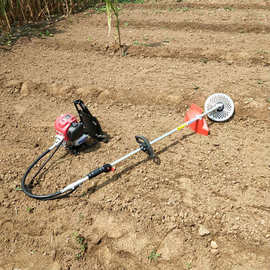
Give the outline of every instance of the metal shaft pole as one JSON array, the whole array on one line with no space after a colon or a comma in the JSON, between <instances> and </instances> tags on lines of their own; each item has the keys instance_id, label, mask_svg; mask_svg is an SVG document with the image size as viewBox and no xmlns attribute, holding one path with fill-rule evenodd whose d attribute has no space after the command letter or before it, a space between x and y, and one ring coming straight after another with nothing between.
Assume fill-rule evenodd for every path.
<instances>
[{"instance_id":1,"label":"metal shaft pole","mask_svg":"<svg viewBox=\"0 0 270 270\"><path fill-rule=\"evenodd\" d=\"M221 105L218 105L217 103L217 105L205 112L190 120L181 125L166 133L151 141L150 142L151 145L174 133L175 132L191 124L196 121L201 119L206 115L212 112L213 111L218 109ZM143 149L139 148L137 148L137 149L116 160L111 163L110 162L111 166L115 166L117 164L130 157Z\"/></svg>"}]
</instances>

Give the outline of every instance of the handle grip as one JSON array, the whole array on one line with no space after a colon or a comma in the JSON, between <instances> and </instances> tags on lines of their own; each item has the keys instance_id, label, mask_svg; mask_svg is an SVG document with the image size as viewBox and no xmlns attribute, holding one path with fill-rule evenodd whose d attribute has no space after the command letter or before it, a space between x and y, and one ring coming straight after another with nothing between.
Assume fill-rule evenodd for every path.
<instances>
[{"instance_id":1,"label":"handle grip","mask_svg":"<svg viewBox=\"0 0 270 270\"><path fill-rule=\"evenodd\" d=\"M91 172L85 177L74 182L70 184L61 190L60 189L60 193L64 193L70 190L74 190L76 188L84 182L90 179L95 177L104 172L109 172L113 170L112 165L110 164L106 164L101 167L96 169Z\"/></svg>"},{"instance_id":2,"label":"handle grip","mask_svg":"<svg viewBox=\"0 0 270 270\"><path fill-rule=\"evenodd\" d=\"M112 168L111 164L104 164L103 166L96 169L91 172L87 175L88 179L94 178L95 177L104 172L109 172L113 169Z\"/></svg>"}]
</instances>

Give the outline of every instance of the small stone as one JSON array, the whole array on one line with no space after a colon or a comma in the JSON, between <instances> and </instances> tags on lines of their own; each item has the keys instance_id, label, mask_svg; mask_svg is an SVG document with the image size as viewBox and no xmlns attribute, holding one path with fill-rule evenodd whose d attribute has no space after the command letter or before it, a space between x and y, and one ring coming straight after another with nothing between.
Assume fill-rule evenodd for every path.
<instances>
[{"instance_id":1,"label":"small stone","mask_svg":"<svg viewBox=\"0 0 270 270\"><path fill-rule=\"evenodd\" d=\"M216 249L211 249L211 253L214 255L216 255L220 252Z\"/></svg>"},{"instance_id":2,"label":"small stone","mask_svg":"<svg viewBox=\"0 0 270 270\"><path fill-rule=\"evenodd\" d=\"M20 90L22 96L26 96L32 93L36 86L32 81L27 81L23 83L21 88L21 92Z\"/></svg>"},{"instance_id":3,"label":"small stone","mask_svg":"<svg viewBox=\"0 0 270 270\"><path fill-rule=\"evenodd\" d=\"M201 236L205 236L210 234L209 230L204 226L202 225L200 225L199 230L199 235Z\"/></svg>"},{"instance_id":4,"label":"small stone","mask_svg":"<svg viewBox=\"0 0 270 270\"><path fill-rule=\"evenodd\" d=\"M51 256L53 260L54 261L55 261L57 253L58 252L54 249L52 252Z\"/></svg>"},{"instance_id":5,"label":"small stone","mask_svg":"<svg viewBox=\"0 0 270 270\"><path fill-rule=\"evenodd\" d=\"M97 98L99 102L106 102L110 100L111 100L112 96L111 98L111 92L109 90L105 90L103 91L99 94L98 98Z\"/></svg>"},{"instance_id":6,"label":"small stone","mask_svg":"<svg viewBox=\"0 0 270 270\"><path fill-rule=\"evenodd\" d=\"M218 247L217 243L215 241L211 241L211 248L213 249L217 249Z\"/></svg>"}]
</instances>

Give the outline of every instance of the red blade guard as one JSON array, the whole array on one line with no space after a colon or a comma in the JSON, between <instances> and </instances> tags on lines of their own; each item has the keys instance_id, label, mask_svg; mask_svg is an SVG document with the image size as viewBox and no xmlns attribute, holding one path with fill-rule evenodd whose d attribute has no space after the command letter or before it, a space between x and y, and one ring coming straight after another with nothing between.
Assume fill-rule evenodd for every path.
<instances>
[{"instance_id":1,"label":"red blade guard","mask_svg":"<svg viewBox=\"0 0 270 270\"><path fill-rule=\"evenodd\" d=\"M209 129L206 121L203 117L201 120L198 120L189 125L190 128L197 133L200 134L207 136L209 133ZM192 104L190 108L186 114L184 120L185 118L185 122L189 121L202 114L203 112L203 111L200 107L195 104Z\"/></svg>"}]
</instances>

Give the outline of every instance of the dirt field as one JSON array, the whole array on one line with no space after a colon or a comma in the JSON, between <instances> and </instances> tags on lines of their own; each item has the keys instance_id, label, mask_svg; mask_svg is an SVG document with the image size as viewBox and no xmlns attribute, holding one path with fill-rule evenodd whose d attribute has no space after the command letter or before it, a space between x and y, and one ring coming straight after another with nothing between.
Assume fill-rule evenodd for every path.
<instances>
[{"instance_id":1,"label":"dirt field","mask_svg":"<svg viewBox=\"0 0 270 270\"><path fill-rule=\"evenodd\" d=\"M105 14L90 10L58 22L50 28L53 36L44 38L22 38L10 49L4 45L0 49L0 137L1 141L0 156L0 270L78 270L99 269L118 270L122 269L199 270L218 269L227 270L270 270L270 264L270 39L270 2L253 0L233 1L189 1L163 1L128 4L122 6L120 15L122 40L125 45L125 57L119 57L119 51L113 49L114 37L108 39ZM143 135L151 140L181 124L189 105L195 103L202 107L207 97L214 92L222 92L231 96L235 103L236 109L234 118L226 123L209 123L211 134L207 137L194 134L187 128L153 145L160 160L160 165L154 163L142 152L117 166L115 172L100 176L85 183L66 199L50 201L38 201L27 197L20 189L20 181L26 169L36 157L54 142L54 120L62 113L76 113L71 101L80 97L100 121L103 128L111 137L108 144L101 143L76 156L68 155L62 148L53 160L53 164L33 191L41 194L55 191L84 176L97 167L116 160L137 147L134 135Z\"/></svg>"}]
</instances>

